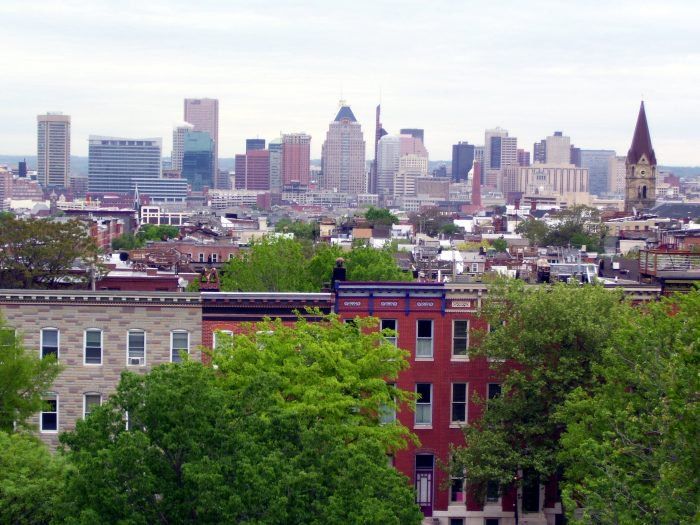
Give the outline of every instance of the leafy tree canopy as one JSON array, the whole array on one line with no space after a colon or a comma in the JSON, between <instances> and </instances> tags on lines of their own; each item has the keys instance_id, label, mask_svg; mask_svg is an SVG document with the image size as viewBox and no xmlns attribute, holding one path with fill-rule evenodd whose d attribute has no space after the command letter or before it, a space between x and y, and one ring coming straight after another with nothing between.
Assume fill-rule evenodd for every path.
<instances>
[{"instance_id":1,"label":"leafy tree canopy","mask_svg":"<svg viewBox=\"0 0 700 525\"><path fill-rule=\"evenodd\" d=\"M279 220L275 225L275 231L283 233L288 232L293 233L296 239L304 239L312 242L318 239L320 231L318 223L314 221L312 222L308 222L299 220L293 221L286 217Z\"/></svg>"},{"instance_id":2,"label":"leafy tree canopy","mask_svg":"<svg viewBox=\"0 0 700 525\"><path fill-rule=\"evenodd\" d=\"M365 219L373 226L378 225L391 225L399 223L399 219L387 209L383 208L378 208L371 206L367 209L364 215Z\"/></svg>"},{"instance_id":3,"label":"leafy tree canopy","mask_svg":"<svg viewBox=\"0 0 700 525\"><path fill-rule=\"evenodd\" d=\"M426 207L415 213L409 214L409 219L413 225L414 229L414 232L426 234L430 236L437 236L443 226L452 223L452 218L442 214L438 207Z\"/></svg>"},{"instance_id":4,"label":"leafy tree canopy","mask_svg":"<svg viewBox=\"0 0 700 525\"><path fill-rule=\"evenodd\" d=\"M130 250L143 247L147 241L161 241L179 236L179 230L176 226L166 225L158 225L146 224L141 226L136 234L126 233L117 238L112 241L112 248L115 250Z\"/></svg>"},{"instance_id":5,"label":"leafy tree canopy","mask_svg":"<svg viewBox=\"0 0 700 525\"><path fill-rule=\"evenodd\" d=\"M0 431L10 433L18 429L29 427L28 419L41 410L44 405L42 397L50 388L61 369L54 356L40 358L36 350L29 351L25 349L19 336L15 334L15 330L7 326L0 315Z\"/></svg>"},{"instance_id":6,"label":"leafy tree canopy","mask_svg":"<svg viewBox=\"0 0 700 525\"><path fill-rule=\"evenodd\" d=\"M357 327L329 317L318 324L301 321L290 327L271 321L250 327L245 335L218 338L220 345L212 355L214 367L188 362L159 366L146 375L124 373L116 395L61 439L75 470L64 493L71 510L67 523L231 523L282 524L371 523L420 524L422 517L407 479L387 464L386 454L404 446L410 435L399 423L380 425L381 408L408 401L410 395L386 384L407 366L405 352L384 341L376 330L376 321L358 320Z\"/></svg>"},{"instance_id":7,"label":"leafy tree canopy","mask_svg":"<svg viewBox=\"0 0 700 525\"><path fill-rule=\"evenodd\" d=\"M502 238L497 238L492 241L492 247L498 252L506 252L508 248L508 245L506 240Z\"/></svg>"},{"instance_id":8,"label":"leafy tree canopy","mask_svg":"<svg viewBox=\"0 0 700 525\"><path fill-rule=\"evenodd\" d=\"M97 260L98 250L93 240L89 235L83 223L77 220L61 221L34 218L20 219L10 215L2 215L0 219L0 288L49 288L54 287L63 280L69 278L73 281L79 279L88 280L87 276L82 277L71 274L71 269L77 260L94 267L100 267Z\"/></svg>"},{"instance_id":9,"label":"leafy tree canopy","mask_svg":"<svg viewBox=\"0 0 700 525\"><path fill-rule=\"evenodd\" d=\"M583 205L578 205L557 212L554 218L559 221L556 225L550 226L543 221L530 218L518 224L515 231L528 239L531 245L548 246L571 246L579 248L583 246L592 251L603 251L603 241L605 234L605 229L601 223L599 210Z\"/></svg>"}]
</instances>

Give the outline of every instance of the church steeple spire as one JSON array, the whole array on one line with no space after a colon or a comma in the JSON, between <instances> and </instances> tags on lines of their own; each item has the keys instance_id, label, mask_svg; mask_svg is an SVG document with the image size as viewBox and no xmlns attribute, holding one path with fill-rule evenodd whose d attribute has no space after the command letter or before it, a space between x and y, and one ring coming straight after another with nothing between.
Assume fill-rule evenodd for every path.
<instances>
[{"instance_id":1,"label":"church steeple spire","mask_svg":"<svg viewBox=\"0 0 700 525\"><path fill-rule=\"evenodd\" d=\"M642 100L635 129L631 146L627 156L628 163L635 164L645 155L649 164L656 165L656 159L652 144L646 116L644 103Z\"/></svg>"}]
</instances>

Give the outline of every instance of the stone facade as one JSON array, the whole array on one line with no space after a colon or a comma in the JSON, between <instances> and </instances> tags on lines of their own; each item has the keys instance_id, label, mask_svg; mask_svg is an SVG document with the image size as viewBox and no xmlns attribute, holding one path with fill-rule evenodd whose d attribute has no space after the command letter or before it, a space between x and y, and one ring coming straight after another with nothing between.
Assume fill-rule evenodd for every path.
<instances>
[{"instance_id":1,"label":"stone facade","mask_svg":"<svg viewBox=\"0 0 700 525\"><path fill-rule=\"evenodd\" d=\"M199 295L186 293L100 292L78 292L3 290L0 294L0 312L7 325L15 329L27 348L41 355L42 329L58 329L58 361L66 367L55 382L51 393L57 396L57 431L41 431L40 414L32 421L38 426L40 438L52 447L58 445L58 432L72 429L79 418L84 416L85 394L100 395L102 403L114 392L123 370L144 373L159 364L172 362L172 333L188 333L190 357L197 361L201 360L202 309ZM127 340L130 331L144 331L145 339L143 365L127 365ZM97 329L102 331L100 364L85 364L85 330Z\"/></svg>"}]
</instances>

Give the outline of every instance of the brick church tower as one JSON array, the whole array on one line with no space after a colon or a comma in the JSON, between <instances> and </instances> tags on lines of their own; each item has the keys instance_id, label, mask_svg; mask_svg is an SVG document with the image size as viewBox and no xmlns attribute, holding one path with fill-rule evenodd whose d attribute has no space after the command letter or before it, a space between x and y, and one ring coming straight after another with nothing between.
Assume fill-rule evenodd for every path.
<instances>
[{"instance_id":1,"label":"brick church tower","mask_svg":"<svg viewBox=\"0 0 700 525\"><path fill-rule=\"evenodd\" d=\"M625 211L631 214L649 210L655 206L656 179L656 169L657 163L651 140L643 101L642 101L631 145L626 160L625 195Z\"/></svg>"}]
</instances>

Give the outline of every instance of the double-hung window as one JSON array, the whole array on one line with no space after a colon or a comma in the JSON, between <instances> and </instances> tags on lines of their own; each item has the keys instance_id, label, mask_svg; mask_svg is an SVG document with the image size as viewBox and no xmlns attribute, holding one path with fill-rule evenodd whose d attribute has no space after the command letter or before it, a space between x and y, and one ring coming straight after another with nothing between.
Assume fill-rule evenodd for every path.
<instances>
[{"instance_id":1,"label":"double-hung window","mask_svg":"<svg viewBox=\"0 0 700 525\"><path fill-rule=\"evenodd\" d=\"M433 355L433 320L418 320L417 323L416 352L416 358L432 359Z\"/></svg>"},{"instance_id":2,"label":"double-hung window","mask_svg":"<svg viewBox=\"0 0 700 525\"><path fill-rule=\"evenodd\" d=\"M95 407L99 407L102 402L102 398L101 394L97 393L86 393L84 396L84 419L88 416Z\"/></svg>"},{"instance_id":3,"label":"double-hung window","mask_svg":"<svg viewBox=\"0 0 700 525\"><path fill-rule=\"evenodd\" d=\"M233 332L229 330L215 330L213 336L213 348L215 349L219 346L224 342L233 336Z\"/></svg>"},{"instance_id":4,"label":"double-hung window","mask_svg":"<svg viewBox=\"0 0 700 525\"><path fill-rule=\"evenodd\" d=\"M381 331L388 330L392 330L392 335L384 335L385 340L397 347L397 323L395 319L381 319Z\"/></svg>"},{"instance_id":5,"label":"double-hung window","mask_svg":"<svg viewBox=\"0 0 700 525\"><path fill-rule=\"evenodd\" d=\"M386 404L381 404L379 408L379 419L381 424L387 424L392 423L396 421L396 410L395 406L390 406ZM395 387L395 384L389 383L386 385L389 387Z\"/></svg>"},{"instance_id":6,"label":"double-hung window","mask_svg":"<svg viewBox=\"0 0 700 525\"><path fill-rule=\"evenodd\" d=\"M453 320L452 354L453 358L464 359L468 357L469 333L469 320Z\"/></svg>"},{"instance_id":7,"label":"double-hung window","mask_svg":"<svg viewBox=\"0 0 700 525\"><path fill-rule=\"evenodd\" d=\"M130 330L127 335L127 364L138 366L145 365L146 338L144 330Z\"/></svg>"},{"instance_id":8,"label":"double-hung window","mask_svg":"<svg viewBox=\"0 0 700 525\"><path fill-rule=\"evenodd\" d=\"M98 329L89 329L85 331L84 344L84 364L97 365L102 365L103 341L102 331Z\"/></svg>"},{"instance_id":9,"label":"double-hung window","mask_svg":"<svg viewBox=\"0 0 700 525\"><path fill-rule=\"evenodd\" d=\"M416 401L415 426L428 426L432 424L432 384L428 383L416 383L416 389L417 399Z\"/></svg>"},{"instance_id":10,"label":"double-hung window","mask_svg":"<svg viewBox=\"0 0 700 525\"><path fill-rule=\"evenodd\" d=\"M59 355L59 330L54 328L43 328L40 335L41 341L41 357L44 358L53 355L58 361Z\"/></svg>"},{"instance_id":11,"label":"double-hung window","mask_svg":"<svg viewBox=\"0 0 700 525\"><path fill-rule=\"evenodd\" d=\"M173 331L171 334L171 362L182 362L182 354L189 354L189 332L185 331Z\"/></svg>"},{"instance_id":12,"label":"double-hung window","mask_svg":"<svg viewBox=\"0 0 700 525\"><path fill-rule=\"evenodd\" d=\"M59 405L58 396L54 394L50 394L44 397L44 407L40 415L41 432L57 432L58 428L58 409Z\"/></svg>"},{"instance_id":13,"label":"double-hung window","mask_svg":"<svg viewBox=\"0 0 700 525\"><path fill-rule=\"evenodd\" d=\"M466 423L467 419L467 393L468 387L467 383L452 383L452 395L451 418L451 423Z\"/></svg>"}]
</instances>

